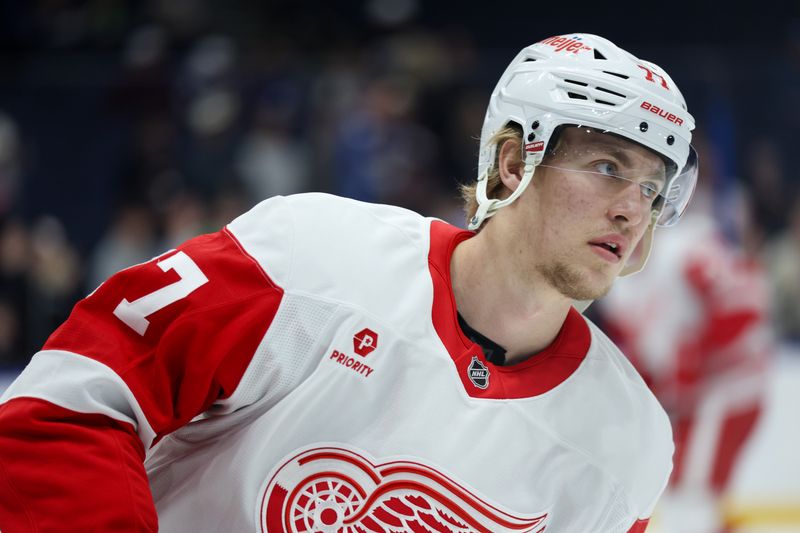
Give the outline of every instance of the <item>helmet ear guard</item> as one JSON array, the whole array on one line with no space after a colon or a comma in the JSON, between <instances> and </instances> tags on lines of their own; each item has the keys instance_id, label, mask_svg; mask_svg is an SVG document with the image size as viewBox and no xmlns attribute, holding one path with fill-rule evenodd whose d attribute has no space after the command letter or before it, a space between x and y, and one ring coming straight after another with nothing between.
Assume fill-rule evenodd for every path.
<instances>
[{"instance_id":1,"label":"helmet ear guard","mask_svg":"<svg viewBox=\"0 0 800 533\"><path fill-rule=\"evenodd\" d=\"M488 198L487 191L489 176L493 166L488 167L481 175L478 179L476 190L476 198L478 203L478 207L475 214L471 217L468 223L468 229L474 231L478 229L484 221L492 216L500 209L516 200L524 191L528 186L532 180L535 169L542 159L541 155L534 155L527 153L527 149L523 146L523 162L524 166L521 181L514 191L506 199ZM496 145L492 144L491 148L492 152L492 160L496 155Z\"/></svg>"}]
</instances>

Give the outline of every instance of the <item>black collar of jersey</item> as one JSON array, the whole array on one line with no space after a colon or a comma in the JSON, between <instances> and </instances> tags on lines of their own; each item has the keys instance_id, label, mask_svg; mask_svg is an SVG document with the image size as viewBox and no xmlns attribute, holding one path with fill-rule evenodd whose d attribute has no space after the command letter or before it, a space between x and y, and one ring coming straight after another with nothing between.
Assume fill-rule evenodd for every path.
<instances>
[{"instance_id":1,"label":"black collar of jersey","mask_svg":"<svg viewBox=\"0 0 800 533\"><path fill-rule=\"evenodd\" d=\"M463 317L458 313L458 321L462 330L471 341L480 346L487 361L498 366L502 366L505 364L506 350L501 346L474 329L466 323Z\"/></svg>"}]
</instances>

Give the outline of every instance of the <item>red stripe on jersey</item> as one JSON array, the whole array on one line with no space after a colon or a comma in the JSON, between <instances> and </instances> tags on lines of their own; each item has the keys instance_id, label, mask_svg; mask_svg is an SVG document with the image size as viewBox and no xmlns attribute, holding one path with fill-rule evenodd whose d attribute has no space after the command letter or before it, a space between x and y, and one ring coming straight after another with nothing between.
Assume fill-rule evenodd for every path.
<instances>
[{"instance_id":1,"label":"red stripe on jersey","mask_svg":"<svg viewBox=\"0 0 800 533\"><path fill-rule=\"evenodd\" d=\"M434 220L431 224L430 235L429 267L433 283L433 297L432 320L437 333L452 357L459 355L465 350L476 347L463 333L457 323L457 311L455 299L452 290L452 283L450 269L451 257L456 246L461 242L473 236L473 232L465 231L445 223Z\"/></svg>"},{"instance_id":2,"label":"red stripe on jersey","mask_svg":"<svg viewBox=\"0 0 800 533\"><path fill-rule=\"evenodd\" d=\"M480 347L469 340L458 325L456 304L450 274L450 262L455 246L474 234L435 220L431 225L431 242L429 256L429 263L433 284L433 299L432 320L437 333L453 359L465 390L472 397L499 399L514 399L530 397L545 393L560 384L576 371L587 355L591 342L591 333L585 320L575 309L571 308L557 337L548 347L524 361L510 366L495 366L486 360ZM489 369L488 386L484 389L478 388L469 380L469 369L473 356L477 356L481 363ZM490 338L491 332L481 332Z\"/></svg>"},{"instance_id":3,"label":"red stripe on jersey","mask_svg":"<svg viewBox=\"0 0 800 533\"><path fill-rule=\"evenodd\" d=\"M640 519L635 522L631 527L627 533L644 533L649 523L649 518L647 519Z\"/></svg>"},{"instance_id":4,"label":"red stripe on jersey","mask_svg":"<svg viewBox=\"0 0 800 533\"><path fill-rule=\"evenodd\" d=\"M39 399L17 398L0 405L0 524L4 532L43 531L75 532L98 531L157 531L156 515L143 466L144 450L132 426L101 415L76 413Z\"/></svg>"},{"instance_id":5,"label":"red stripe on jersey","mask_svg":"<svg viewBox=\"0 0 800 533\"><path fill-rule=\"evenodd\" d=\"M706 488L712 492L720 493L727 489L733 469L744 449L744 445L751 436L761 413L761 400L754 400L752 405L743 409L739 407L730 407L728 412L721 413L722 420L718 434L714 436L715 446L715 452L712 458L713 462L709 469L710 473ZM686 457L691 454L690 447L695 445L694 436L698 429L698 422L693 412L690 416L683 416L674 422L674 439L675 443L674 468L670 480L670 486L680 487L686 474Z\"/></svg>"},{"instance_id":6,"label":"red stripe on jersey","mask_svg":"<svg viewBox=\"0 0 800 533\"><path fill-rule=\"evenodd\" d=\"M734 465L738 464L738 460L744 449L744 445L751 436L761 413L761 406L760 402L740 412L731 413L725 420L721 429L718 441L710 480L711 486L717 493L721 493L727 489L730 481Z\"/></svg>"},{"instance_id":7,"label":"red stripe on jersey","mask_svg":"<svg viewBox=\"0 0 800 533\"><path fill-rule=\"evenodd\" d=\"M134 395L156 434L161 436L185 424L217 400L228 397L233 393L277 311L283 291L273 283L255 260L247 254L228 231L192 238L173 252L123 271L113 276L88 297L77 304L69 318L48 340L44 348L74 352L102 362L121 376ZM182 298L166 298L165 305L158 304L152 313L146 315L147 328L142 335L113 313L122 301L136 302L167 287L181 283L181 275L173 269L163 270L158 263L180 252L188 256L207 280Z\"/></svg>"}]
</instances>

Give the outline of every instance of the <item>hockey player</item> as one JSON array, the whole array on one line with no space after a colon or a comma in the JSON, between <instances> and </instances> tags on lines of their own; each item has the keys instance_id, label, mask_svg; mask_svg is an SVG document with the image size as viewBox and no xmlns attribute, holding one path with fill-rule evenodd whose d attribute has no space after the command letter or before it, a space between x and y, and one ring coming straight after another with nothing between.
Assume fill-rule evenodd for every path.
<instances>
[{"instance_id":1,"label":"hockey player","mask_svg":"<svg viewBox=\"0 0 800 533\"><path fill-rule=\"evenodd\" d=\"M660 524L671 533L689 533L730 531L722 501L730 488L733 473L759 418L766 391L768 372L775 349L769 318L769 288L765 273L754 253L748 253L725 237L713 216L710 181L705 179L680 227L664 234L642 274L620 281L602 301L604 327L631 359L672 419L676 447L674 472L660 509Z\"/></svg>"},{"instance_id":2,"label":"hockey player","mask_svg":"<svg viewBox=\"0 0 800 533\"><path fill-rule=\"evenodd\" d=\"M470 232L394 207L365 204L317 193L266 200L216 233L198 237L149 262L119 272L81 302L2 398L0 409L0 529L5 533L24 531L325 531L642 532L671 472L672 441L668 418L636 372L614 345L571 304L603 295L620 273L637 270L646 256L655 225L672 225L685 209L696 179L696 161L690 143L693 121L675 84L664 71L595 35L575 34L550 38L523 49L507 68L491 96L482 133L478 183L467 190Z\"/></svg>"}]
</instances>

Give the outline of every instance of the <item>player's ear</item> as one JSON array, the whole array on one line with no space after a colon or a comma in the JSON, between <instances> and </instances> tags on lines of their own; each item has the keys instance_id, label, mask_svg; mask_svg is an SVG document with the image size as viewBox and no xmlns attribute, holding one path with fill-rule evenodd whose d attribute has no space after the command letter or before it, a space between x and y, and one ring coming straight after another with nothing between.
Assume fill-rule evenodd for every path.
<instances>
[{"instance_id":1,"label":"player's ear","mask_svg":"<svg viewBox=\"0 0 800 533\"><path fill-rule=\"evenodd\" d=\"M503 184L508 191L513 191L517 189L522 179L524 166L522 162L520 141L516 139L509 139L502 144L499 148L498 163L499 176Z\"/></svg>"}]
</instances>

